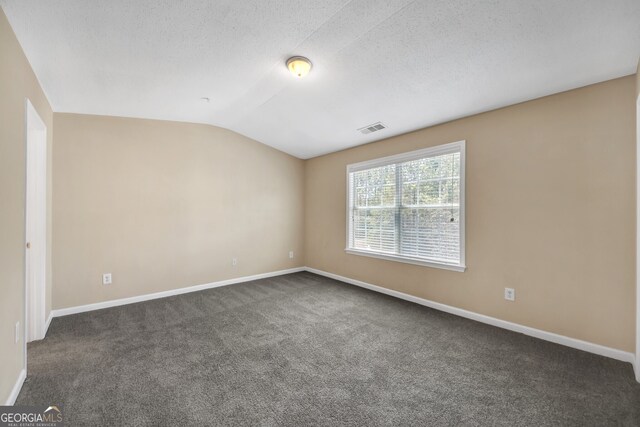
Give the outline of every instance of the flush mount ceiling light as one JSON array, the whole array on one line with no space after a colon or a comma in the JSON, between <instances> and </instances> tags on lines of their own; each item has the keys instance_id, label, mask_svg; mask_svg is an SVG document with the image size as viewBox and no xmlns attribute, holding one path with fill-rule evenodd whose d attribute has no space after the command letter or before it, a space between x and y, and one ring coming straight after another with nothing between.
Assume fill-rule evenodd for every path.
<instances>
[{"instance_id":1,"label":"flush mount ceiling light","mask_svg":"<svg viewBox=\"0 0 640 427\"><path fill-rule=\"evenodd\" d=\"M303 78L308 74L312 67L312 64L309 59L299 56L295 56L288 59L286 63L287 67L292 74L299 78Z\"/></svg>"}]
</instances>

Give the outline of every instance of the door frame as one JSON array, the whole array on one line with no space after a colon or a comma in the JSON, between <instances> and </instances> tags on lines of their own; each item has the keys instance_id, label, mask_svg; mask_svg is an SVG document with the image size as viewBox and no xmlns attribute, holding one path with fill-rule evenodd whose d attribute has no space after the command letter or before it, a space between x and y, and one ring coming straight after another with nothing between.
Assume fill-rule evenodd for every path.
<instances>
[{"instance_id":1,"label":"door frame","mask_svg":"<svg viewBox=\"0 0 640 427\"><path fill-rule=\"evenodd\" d=\"M46 270L47 248L47 127L28 98L25 101L25 235L25 297L23 336L25 364L26 370L27 342L43 339L46 332L46 286L47 274ZM32 271L37 274L35 282L30 279Z\"/></svg>"},{"instance_id":2,"label":"door frame","mask_svg":"<svg viewBox=\"0 0 640 427\"><path fill-rule=\"evenodd\" d=\"M636 101L636 175L636 267L636 335L635 339L636 343L635 362L634 367L636 380L640 383L640 270L640 184L640 93ZM640 72L640 67L638 71Z\"/></svg>"}]
</instances>

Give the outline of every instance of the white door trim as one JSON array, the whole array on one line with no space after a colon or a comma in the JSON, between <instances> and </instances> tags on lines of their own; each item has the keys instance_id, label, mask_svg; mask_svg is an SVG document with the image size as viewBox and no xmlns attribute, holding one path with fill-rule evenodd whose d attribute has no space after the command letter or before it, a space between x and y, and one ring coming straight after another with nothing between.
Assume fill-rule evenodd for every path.
<instances>
[{"instance_id":1,"label":"white door trim","mask_svg":"<svg viewBox=\"0 0 640 427\"><path fill-rule=\"evenodd\" d=\"M640 272L638 271L640 267L640 180L640 94L637 99L636 108L636 127L636 136L637 140L636 147L636 228L636 311L636 339L635 372L636 380L640 383Z\"/></svg>"},{"instance_id":2,"label":"white door trim","mask_svg":"<svg viewBox=\"0 0 640 427\"><path fill-rule=\"evenodd\" d=\"M24 349L26 369L26 342L44 338L46 323L45 311L46 285L46 204L47 179L46 175L47 151L47 131L46 126L28 98L25 103L26 187L25 228L25 288Z\"/></svg>"}]
</instances>

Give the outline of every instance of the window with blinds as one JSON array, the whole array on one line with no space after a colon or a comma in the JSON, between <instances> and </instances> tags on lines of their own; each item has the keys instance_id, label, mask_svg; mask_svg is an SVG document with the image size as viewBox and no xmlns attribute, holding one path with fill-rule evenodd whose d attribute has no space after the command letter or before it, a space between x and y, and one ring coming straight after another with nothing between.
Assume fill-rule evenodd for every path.
<instances>
[{"instance_id":1,"label":"window with blinds","mask_svg":"<svg viewBox=\"0 0 640 427\"><path fill-rule=\"evenodd\" d=\"M453 143L347 166L348 192L348 211L347 252L460 271L464 271L464 141Z\"/></svg>"}]
</instances>

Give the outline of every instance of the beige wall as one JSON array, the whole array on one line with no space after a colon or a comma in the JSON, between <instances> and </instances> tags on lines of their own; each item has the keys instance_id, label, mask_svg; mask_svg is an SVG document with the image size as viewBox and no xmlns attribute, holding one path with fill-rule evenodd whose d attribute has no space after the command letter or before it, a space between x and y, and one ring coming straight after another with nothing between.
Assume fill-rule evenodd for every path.
<instances>
[{"instance_id":1,"label":"beige wall","mask_svg":"<svg viewBox=\"0 0 640 427\"><path fill-rule=\"evenodd\" d=\"M64 308L296 267L303 265L303 207L304 165L302 161L230 131L210 126L173 122L55 113L54 183L54 308ZM102 286L102 273L113 273L113 285ZM232 257L238 257L238 266L232 267ZM295 258L289 260L289 250L294 250Z\"/></svg>"},{"instance_id":2,"label":"beige wall","mask_svg":"<svg viewBox=\"0 0 640 427\"><path fill-rule=\"evenodd\" d=\"M305 252L308 266L501 319L627 351L634 351L635 288L635 184L634 95L635 75L618 79L459 120L306 161ZM345 254L345 168L347 164L465 139L466 149L466 249L467 271L462 273ZM508 302L503 299L503 287L516 288L516 302Z\"/></svg>"},{"instance_id":3,"label":"beige wall","mask_svg":"<svg viewBox=\"0 0 640 427\"><path fill-rule=\"evenodd\" d=\"M14 343L14 324L19 321L23 335L24 311L25 199L26 195L25 184L25 99L29 98L47 127L48 134L47 143L48 190L47 235L48 244L47 257L47 290L46 301L47 317L51 308L51 156L53 128L52 123L52 110L1 8L0 11L0 198L1 202L0 213L0 311L0 404L4 404L10 393L24 364L23 342Z\"/></svg>"},{"instance_id":4,"label":"beige wall","mask_svg":"<svg viewBox=\"0 0 640 427\"><path fill-rule=\"evenodd\" d=\"M29 98L48 127L48 214L47 309L69 307L306 265L495 317L632 352L634 343L634 231L635 191L634 93L640 93L640 78L632 76L490 112L303 162L227 130L203 125L53 113L5 17L0 11L0 197L0 290L0 404L5 401L23 366L22 342L14 344L14 325L24 317L24 238L25 170L24 99ZM454 141L467 139L467 272L459 273L345 254L345 168L346 164ZM516 303L505 302L501 295L505 286L517 288ZM115 283L103 287L100 275L111 271ZM239 258L238 267L231 266L231 257ZM52 156L54 120L56 151ZM295 250L295 259L288 259L288 250ZM51 272L52 252L57 263Z\"/></svg>"}]
</instances>

